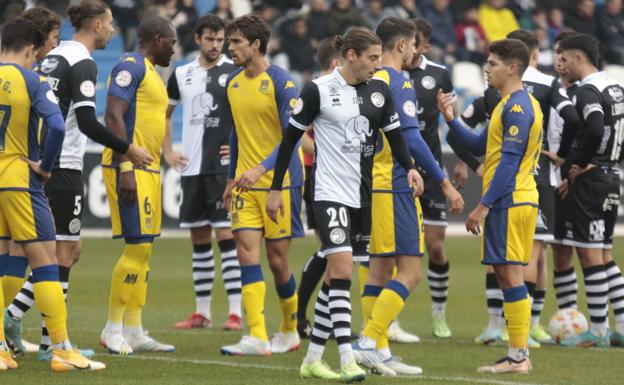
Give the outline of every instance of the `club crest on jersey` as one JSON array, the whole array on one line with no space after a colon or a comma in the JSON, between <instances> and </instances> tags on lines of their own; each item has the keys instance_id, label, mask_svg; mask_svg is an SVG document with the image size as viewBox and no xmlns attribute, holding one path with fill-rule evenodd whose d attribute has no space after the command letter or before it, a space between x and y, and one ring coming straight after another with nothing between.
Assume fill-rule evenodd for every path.
<instances>
[{"instance_id":1,"label":"club crest on jersey","mask_svg":"<svg viewBox=\"0 0 624 385\"><path fill-rule=\"evenodd\" d=\"M218 80L218 84L223 87L225 87L227 80L228 74L223 74L219 76Z\"/></svg>"},{"instance_id":2,"label":"club crest on jersey","mask_svg":"<svg viewBox=\"0 0 624 385\"><path fill-rule=\"evenodd\" d=\"M269 89L269 81L267 80L262 80L258 90L260 93L264 94L268 93Z\"/></svg>"},{"instance_id":3,"label":"club crest on jersey","mask_svg":"<svg viewBox=\"0 0 624 385\"><path fill-rule=\"evenodd\" d=\"M431 76L424 76L421 81L421 85L426 89L430 90L434 88L436 85L436 79Z\"/></svg>"},{"instance_id":4,"label":"club crest on jersey","mask_svg":"<svg viewBox=\"0 0 624 385\"><path fill-rule=\"evenodd\" d=\"M608 88L608 92L612 99L617 103L622 102L624 99L624 94L621 88L617 86L613 86Z\"/></svg>"},{"instance_id":5,"label":"club crest on jersey","mask_svg":"<svg viewBox=\"0 0 624 385\"><path fill-rule=\"evenodd\" d=\"M76 234L80 231L81 227L81 223L80 219L76 218L75 218L71 220L68 226L68 229L71 234Z\"/></svg>"},{"instance_id":6,"label":"club crest on jersey","mask_svg":"<svg viewBox=\"0 0 624 385\"><path fill-rule=\"evenodd\" d=\"M515 104L511 107L510 111L512 112L519 113L523 114L524 112L522 108L519 104Z\"/></svg>"},{"instance_id":7,"label":"club crest on jersey","mask_svg":"<svg viewBox=\"0 0 624 385\"><path fill-rule=\"evenodd\" d=\"M56 69L59 63L59 62L57 58L52 57L50 58L45 58L40 67L41 72L45 73L49 73Z\"/></svg>"},{"instance_id":8,"label":"club crest on jersey","mask_svg":"<svg viewBox=\"0 0 624 385\"><path fill-rule=\"evenodd\" d=\"M329 91L329 96L339 96L340 87L339 85L335 83L331 83L328 87Z\"/></svg>"},{"instance_id":9,"label":"club crest on jersey","mask_svg":"<svg viewBox=\"0 0 624 385\"><path fill-rule=\"evenodd\" d=\"M379 92L374 92L371 96L371 101L374 106L378 107L382 107L385 103L385 97Z\"/></svg>"}]
</instances>

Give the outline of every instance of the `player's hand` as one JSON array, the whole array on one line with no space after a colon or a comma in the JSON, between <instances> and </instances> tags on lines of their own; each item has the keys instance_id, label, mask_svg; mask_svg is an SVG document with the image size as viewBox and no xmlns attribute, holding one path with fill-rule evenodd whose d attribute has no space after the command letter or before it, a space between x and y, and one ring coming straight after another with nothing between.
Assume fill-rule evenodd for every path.
<instances>
[{"instance_id":1,"label":"player's hand","mask_svg":"<svg viewBox=\"0 0 624 385\"><path fill-rule=\"evenodd\" d=\"M453 180L452 182L454 187L459 190L463 188L467 181L468 177L468 167L466 163L462 161L458 161L454 168L453 173Z\"/></svg>"},{"instance_id":2,"label":"player's hand","mask_svg":"<svg viewBox=\"0 0 624 385\"><path fill-rule=\"evenodd\" d=\"M137 168L144 168L154 161L154 159L148 151L141 147L130 144L130 145L125 155L133 164Z\"/></svg>"},{"instance_id":3,"label":"player's hand","mask_svg":"<svg viewBox=\"0 0 624 385\"><path fill-rule=\"evenodd\" d=\"M188 158L182 154L178 152L174 151L165 151L163 154L165 160L168 165L174 168L179 171L185 167L188 162Z\"/></svg>"},{"instance_id":4,"label":"player's hand","mask_svg":"<svg viewBox=\"0 0 624 385\"><path fill-rule=\"evenodd\" d=\"M482 163L477 169L475 172L477 175L478 176L482 178L483 176L483 172L484 168Z\"/></svg>"},{"instance_id":5,"label":"player's hand","mask_svg":"<svg viewBox=\"0 0 624 385\"><path fill-rule=\"evenodd\" d=\"M562 199L564 199L567 197L569 189L569 186L568 179L564 179L561 184L557 187L557 191Z\"/></svg>"},{"instance_id":6,"label":"player's hand","mask_svg":"<svg viewBox=\"0 0 624 385\"><path fill-rule=\"evenodd\" d=\"M49 172L42 170L40 166L41 162L42 161L34 161L29 159L25 157L20 158L25 161L29 166L32 171L36 174L41 177L44 183L48 181L49 180L51 176L51 172Z\"/></svg>"},{"instance_id":7,"label":"player's hand","mask_svg":"<svg viewBox=\"0 0 624 385\"><path fill-rule=\"evenodd\" d=\"M222 197L223 204L226 209L226 210L230 211L231 205L232 195L234 184L234 180L232 179L228 179L225 190L223 194L223 199Z\"/></svg>"},{"instance_id":8,"label":"player's hand","mask_svg":"<svg viewBox=\"0 0 624 385\"><path fill-rule=\"evenodd\" d=\"M467 231L475 235L481 234L482 228L482 224L489 212L489 208L480 203L472 212L471 212L467 218L465 223Z\"/></svg>"},{"instance_id":9,"label":"player's hand","mask_svg":"<svg viewBox=\"0 0 624 385\"><path fill-rule=\"evenodd\" d=\"M223 160L231 158L230 157L230 146L228 145L221 145L219 149L219 154Z\"/></svg>"},{"instance_id":10,"label":"player's hand","mask_svg":"<svg viewBox=\"0 0 624 385\"><path fill-rule=\"evenodd\" d=\"M598 167L596 165L589 163L585 168L581 168L579 165L573 164L570 169L568 173L569 181L573 184L578 177L596 167Z\"/></svg>"},{"instance_id":11,"label":"player's hand","mask_svg":"<svg viewBox=\"0 0 624 385\"><path fill-rule=\"evenodd\" d=\"M278 220L277 215L279 210L280 217L284 217L284 208L283 201L281 195L281 191L277 190L271 190L268 197L266 207L266 211L270 219L277 224Z\"/></svg>"},{"instance_id":12,"label":"player's hand","mask_svg":"<svg viewBox=\"0 0 624 385\"><path fill-rule=\"evenodd\" d=\"M416 197L421 196L424 191L424 182L422 177L416 169L410 169L407 176L408 182L408 186L413 189L413 196Z\"/></svg>"},{"instance_id":13,"label":"player's hand","mask_svg":"<svg viewBox=\"0 0 624 385\"><path fill-rule=\"evenodd\" d=\"M558 167L560 167L564 164L565 160L564 158L560 158L556 153L549 151L545 150L541 150L541 154L547 157L552 163Z\"/></svg>"},{"instance_id":14,"label":"player's hand","mask_svg":"<svg viewBox=\"0 0 624 385\"><path fill-rule=\"evenodd\" d=\"M242 174L239 177L235 182L235 186L243 192L249 190L264 174L267 170L260 164L250 170L246 171Z\"/></svg>"},{"instance_id":15,"label":"player's hand","mask_svg":"<svg viewBox=\"0 0 624 385\"><path fill-rule=\"evenodd\" d=\"M133 170L125 172L121 172L119 178L119 197L124 201L131 203L137 201L137 190L135 176Z\"/></svg>"},{"instance_id":16,"label":"player's hand","mask_svg":"<svg viewBox=\"0 0 624 385\"><path fill-rule=\"evenodd\" d=\"M439 88L437 96L437 104L438 108L443 115L446 121L448 122L452 121L455 117L454 106L454 97L453 93L444 93Z\"/></svg>"},{"instance_id":17,"label":"player's hand","mask_svg":"<svg viewBox=\"0 0 624 385\"><path fill-rule=\"evenodd\" d=\"M463 210L464 206L464 201L461 195L453 186L446 177L441 184L441 188L444 195L448 200L450 204L450 209L448 210L452 213L459 213Z\"/></svg>"}]
</instances>

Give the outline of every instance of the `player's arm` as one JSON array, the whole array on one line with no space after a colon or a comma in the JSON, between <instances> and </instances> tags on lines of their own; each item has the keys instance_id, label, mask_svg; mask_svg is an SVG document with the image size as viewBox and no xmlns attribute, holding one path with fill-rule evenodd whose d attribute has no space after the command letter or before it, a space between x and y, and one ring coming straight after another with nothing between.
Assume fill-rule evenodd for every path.
<instances>
[{"instance_id":1,"label":"player's arm","mask_svg":"<svg viewBox=\"0 0 624 385\"><path fill-rule=\"evenodd\" d=\"M473 155L480 156L485 155L485 150L487 138L487 128L479 135L473 133L468 129L462 125L460 121L454 117L454 112L452 98L452 94L445 94L440 90L438 93L438 107L446 120L449 127L457 136L457 138L465 143L466 147Z\"/></svg>"},{"instance_id":2,"label":"player's arm","mask_svg":"<svg viewBox=\"0 0 624 385\"><path fill-rule=\"evenodd\" d=\"M550 103L560 117L563 119L564 123L559 150L556 152L557 158L550 157L559 167L563 163L573 142L577 132L578 126L580 122L578 115L574 106L571 101L570 101L564 88L562 88L558 80L554 78L551 88L551 94Z\"/></svg>"},{"instance_id":3,"label":"player's arm","mask_svg":"<svg viewBox=\"0 0 624 385\"><path fill-rule=\"evenodd\" d=\"M186 166L188 159L182 154L174 151L172 145L172 135L173 127L172 116L181 98L177 81L176 72L175 69L170 76L167 85L167 91L169 99L169 104L166 111L166 130L163 142L163 156L167 164L179 170Z\"/></svg>"},{"instance_id":4,"label":"player's arm","mask_svg":"<svg viewBox=\"0 0 624 385\"><path fill-rule=\"evenodd\" d=\"M582 130L583 140L579 142L580 146L575 159L573 160L570 172L573 174L578 174L572 170L574 169L578 171L585 170L591 160L592 156L596 153L601 143L604 132L604 114L600 96L597 92L588 87L580 87L577 93L577 110L579 114L583 116L584 122L582 126ZM571 180L574 179L571 174Z\"/></svg>"},{"instance_id":5,"label":"player's arm","mask_svg":"<svg viewBox=\"0 0 624 385\"><path fill-rule=\"evenodd\" d=\"M72 90L71 88L73 105L75 110L76 118L79 130L90 139L121 154L125 154L137 167L143 167L154 161L153 158L146 150L135 146L123 140L116 136L97 120L95 110L95 86L97 79L97 70L95 62L91 60L84 60L72 66L71 77Z\"/></svg>"},{"instance_id":6,"label":"player's arm","mask_svg":"<svg viewBox=\"0 0 624 385\"><path fill-rule=\"evenodd\" d=\"M302 137L301 142L301 146L304 152L307 154L314 156L314 140L309 133L313 130L310 126L306 132L306 134Z\"/></svg>"}]
</instances>

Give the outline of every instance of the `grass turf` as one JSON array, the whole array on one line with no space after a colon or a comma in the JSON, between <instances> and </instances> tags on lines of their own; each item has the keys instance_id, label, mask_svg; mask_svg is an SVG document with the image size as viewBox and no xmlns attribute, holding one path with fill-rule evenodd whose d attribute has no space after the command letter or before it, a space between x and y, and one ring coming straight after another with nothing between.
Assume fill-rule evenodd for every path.
<instances>
[{"instance_id":1,"label":"grass turf","mask_svg":"<svg viewBox=\"0 0 624 385\"><path fill-rule=\"evenodd\" d=\"M198 384L284 384L303 383L297 372L308 342L303 343L299 352L269 357L224 357L219 354L219 346L237 342L241 334L221 331L220 326L226 319L227 303L223 287L218 274L213 292L213 330L174 331L171 325L193 312L194 302L191 275L191 242L183 239L158 239L155 244L152 258L147 306L143 316L145 328L158 340L176 345L177 352L170 354L138 354L132 357L107 356L99 347L95 359L106 362L108 369L102 372L54 374L32 354L18 358L19 370L0 373L0 382L4 384ZM393 353L407 362L421 366L425 372L421 376L409 378L368 377L365 382L373 384L398 384L412 382L420 384L497 384L502 385L525 384L621 384L624 377L624 348L580 350L549 346L530 351L535 371L528 375L482 375L475 372L477 366L492 362L505 354L506 347L475 346L472 340L486 324L487 315L484 294L484 267L479 264L479 241L475 238L448 238L446 245L451 264L451 279L447 317L454 337L442 341L431 336L430 299L425 279L410 297L400 320L404 329L418 334L423 341L418 344L408 345L392 344ZM69 330L72 341L82 347L96 348L100 331L106 320L110 275L122 248L122 242L105 239L84 239L83 254L80 263L72 270L69 297ZM312 238L294 241L291 251L291 262L297 281L304 262L316 247ZM279 326L279 311L273 284L267 286L266 312L268 332L273 334ZM24 319L24 337L31 342L38 342L40 317L32 310ZM549 283L542 323L546 324L556 305L552 287ZM353 324L356 331L362 323L355 280L353 286ZM330 340L324 357L335 369L338 364L336 345ZM623 239L617 239L614 251L621 266L624 262L624 252L618 248ZM581 309L585 309L582 282L579 282ZM272 275L263 259L264 276L270 281ZM317 380L304 380L308 384L321 382ZM307 310L311 315L312 303Z\"/></svg>"}]
</instances>

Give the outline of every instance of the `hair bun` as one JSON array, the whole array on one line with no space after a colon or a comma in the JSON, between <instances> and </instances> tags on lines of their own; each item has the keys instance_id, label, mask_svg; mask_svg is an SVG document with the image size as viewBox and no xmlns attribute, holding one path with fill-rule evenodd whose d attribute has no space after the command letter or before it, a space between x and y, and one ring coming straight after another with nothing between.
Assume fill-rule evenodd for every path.
<instances>
[{"instance_id":1,"label":"hair bun","mask_svg":"<svg viewBox=\"0 0 624 385\"><path fill-rule=\"evenodd\" d=\"M336 35L334 38L334 43L337 48L343 47L344 43L344 38L340 35Z\"/></svg>"}]
</instances>

